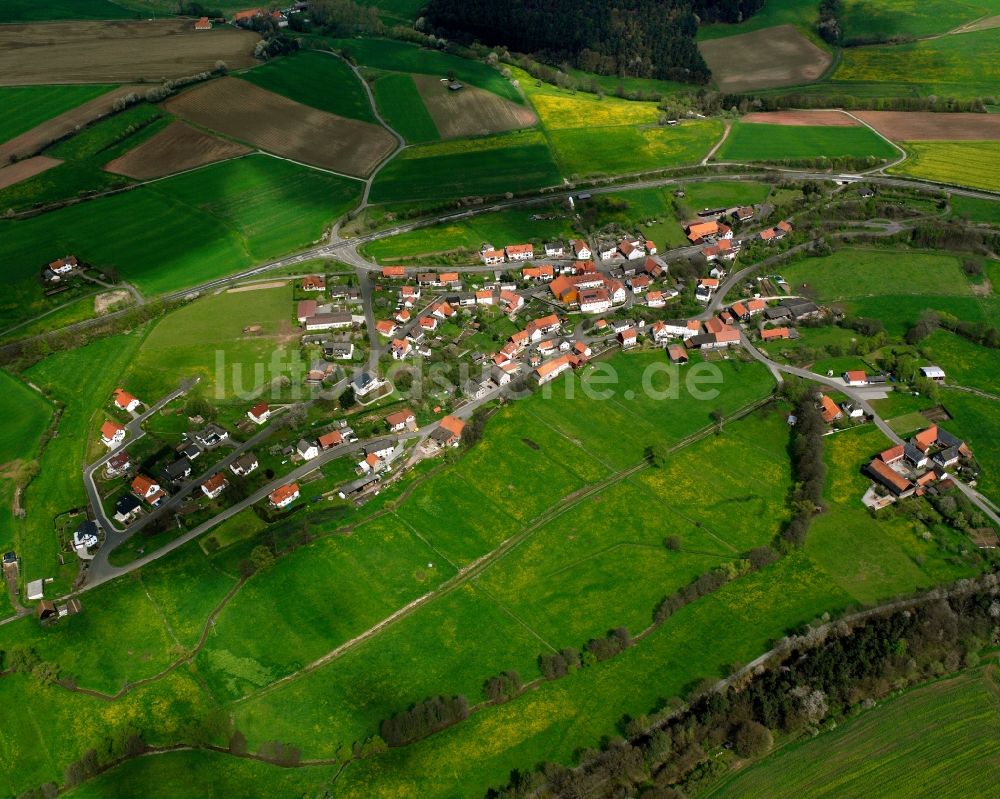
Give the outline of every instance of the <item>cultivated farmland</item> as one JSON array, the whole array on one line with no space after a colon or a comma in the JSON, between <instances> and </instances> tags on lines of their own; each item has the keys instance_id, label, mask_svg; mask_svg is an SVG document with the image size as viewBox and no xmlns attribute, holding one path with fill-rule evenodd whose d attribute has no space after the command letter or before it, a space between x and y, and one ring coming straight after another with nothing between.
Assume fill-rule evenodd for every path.
<instances>
[{"instance_id":1,"label":"cultivated farmland","mask_svg":"<svg viewBox=\"0 0 1000 799\"><path fill-rule=\"evenodd\" d=\"M509 191L524 191L558 184L562 180L541 133L530 131L477 139L457 140L411 147L403 151L380 171L372 187L372 202L390 202L412 199L442 198L497 194Z\"/></svg>"},{"instance_id":2,"label":"cultivated farmland","mask_svg":"<svg viewBox=\"0 0 1000 799\"><path fill-rule=\"evenodd\" d=\"M488 91L472 86L465 87L457 91L450 90L447 83L429 75L414 75L414 80L420 95L442 138L456 138L502 132L533 126L537 121L533 112L527 107L502 98Z\"/></svg>"},{"instance_id":3,"label":"cultivated farmland","mask_svg":"<svg viewBox=\"0 0 1000 799\"><path fill-rule=\"evenodd\" d=\"M0 104L4 109L4 113L0 120L0 143L26 132L44 122L94 99L107 92L111 87L102 85L90 86L35 86L4 88L0 89Z\"/></svg>"},{"instance_id":4,"label":"cultivated farmland","mask_svg":"<svg viewBox=\"0 0 1000 799\"><path fill-rule=\"evenodd\" d=\"M856 119L839 110L790 110L788 111L764 112L756 112L745 115L740 120L745 124L767 124L793 126L839 126L854 127L860 124Z\"/></svg>"},{"instance_id":5,"label":"cultivated farmland","mask_svg":"<svg viewBox=\"0 0 1000 799\"><path fill-rule=\"evenodd\" d=\"M341 59L331 54L312 51L303 51L271 61L240 74L239 77L267 90L284 96L296 102L344 117L377 124L366 91L349 66Z\"/></svg>"},{"instance_id":6,"label":"cultivated farmland","mask_svg":"<svg viewBox=\"0 0 1000 799\"><path fill-rule=\"evenodd\" d=\"M825 795L854 799L865 799L872 796L902 796L920 793L950 799L985 795L1000 776L1000 748L995 733L1000 717L997 710L995 668L991 666L915 689L898 698L888 700L816 738L789 745L741 773L709 795L723 799L765 795L778 799L815 795L817 786L823 786Z\"/></svg>"},{"instance_id":7,"label":"cultivated farmland","mask_svg":"<svg viewBox=\"0 0 1000 799\"><path fill-rule=\"evenodd\" d=\"M253 50L258 37L254 32L221 27L208 31L194 31L189 21L148 20L139 22L65 22L11 26L0 26L0 85L71 83L132 82L141 79L157 81L166 78L174 78L212 69L217 61L222 60L232 69L250 66L254 63Z\"/></svg>"},{"instance_id":8,"label":"cultivated farmland","mask_svg":"<svg viewBox=\"0 0 1000 799\"><path fill-rule=\"evenodd\" d=\"M387 123L410 143L423 143L440 139L440 134L419 93L413 76L401 73L384 73L375 77L372 88L380 112Z\"/></svg>"},{"instance_id":9,"label":"cultivated farmland","mask_svg":"<svg viewBox=\"0 0 1000 799\"><path fill-rule=\"evenodd\" d=\"M285 157L352 175L366 176L395 148L396 140L380 126L341 117L306 106L236 78L224 78L200 86L168 100L165 106L176 115Z\"/></svg>"},{"instance_id":10,"label":"cultivated farmland","mask_svg":"<svg viewBox=\"0 0 1000 799\"><path fill-rule=\"evenodd\" d=\"M181 122L175 122L151 138L105 165L105 170L140 180L144 180L162 176L247 154L251 150L241 144L210 135Z\"/></svg>"},{"instance_id":11,"label":"cultivated farmland","mask_svg":"<svg viewBox=\"0 0 1000 799\"><path fill-rule=\"evenodd\" d=\"M830 157L876 158L887 160L899 155L891 145L864 126L849 127L820 125L816 126L795 126L745 123L741 121L734 124L729 136L715 157L719 160L757 161L775 161Z\"/></svg>"},{"instance_id":12,"label":"cultivated farmland","mask_svg":"<svg viewBox=\"0 0 1000 799\"><path fill-rule=\"evenodd\" d=\"M910 157L891 171L915 177L940 182L996 191L1000 191L1000 164L995 157L998 147L997 141L962 141L954 142L932 141L902 142Z\"/></svg>"},{"instance_id":13,"label":"cultivated farmland","mask_svg":"<svg viewBox=\"0 0 1000 799\"><path fill-rule=\"evenodd\" d=\"M46 171L62 163L60 159L51 158L46 156L36 156L0 168L0 190L1 190Z\"/></svg>"},{"instance_id":14,"label":"cultivated farmland","mask_svg":"<svg viewBox=\"0 0 1000 799\"><path fill-rule=\"evenodd\" d=\"M804 36L799 29L791 25L781 25L753 32L699 42L699 49L712 72L714 81L722 91L737 92L766 88L797 85L818 80L832 63L832 56Z\"/></svg>"},{"instance_id":15,"label":"cultivated farmland","mask_svg":"<svg viewBox=\"0 0 1000 799\"><path fill-rule=\"evenodd\" d=\"M856 111L856 115L883 135L896 141L922 141L927 140L950 141L975 141L1000 140L1000 115L972 113L954 113L867 111Z\"/></svg>"}]
</instances>

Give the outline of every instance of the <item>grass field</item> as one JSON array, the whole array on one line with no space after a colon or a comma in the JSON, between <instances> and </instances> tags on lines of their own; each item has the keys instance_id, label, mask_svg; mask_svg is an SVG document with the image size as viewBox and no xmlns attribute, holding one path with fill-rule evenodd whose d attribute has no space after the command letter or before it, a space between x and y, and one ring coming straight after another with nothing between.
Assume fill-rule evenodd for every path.
<instances>
[{"instance_id":1,"label":"grass field","mask_svg":"<svg viewBox=\"0 0 1000 799\"><path fill-rule=\"evenodd\" d=\"M254 156L215 165L122 194L66 208L26 220L0 222L0 254L7 268L8 290L0 306L0 318L11 323L30 317L46 307L35 278L38 268L59 255L71 253L98 267L116 267L123 279L133 282L145 293L156 294L181 289L277 256L317 240L326 226L353 205L360 191L359 183L265 156ZM116 236L106 236L107 230L116 230Z\"/></svg>"},{"instance_id":2,"label":"grass field","mask_svg":"<svg viewBox=\"0 0 1000 799\"><path fill-rule=\"evenodd\" d=\"M1000 419L997 412L998 401L961 392L949 391L943 394L943 403L953 418L943 424L950 432L965 439L973 450L975 458L982 468L977 484L977 489L988 496L995 503L1000 503Z\"/></svg>"},{"instance_id":3,"label":"grass field","mask_svg":"<svg viewBox=\"0 0 1000 799\"><path fill-rule=\"evenodd\" d=\"M0 436L0 507L4 508L0 514L0 549L7 551L14 547L16 520L13 515L15 488L25 474L26 469L32 461L37 461L39 442L52 415L52 407L44 398L5 371L0 371L0 411L10 423L4 427Z\"/></svg>"},{"instance_id":4,"label":"grass field","mask_svg":"<svg viewBox=\"0 0 1000 799\"><path fill-rule=\"evenodd\" d=\"M381 114L388 124L405 138L408 143L422 143L439 140L440 136L436 126L421 98L412 75L397 73L382 73L373 81L372 89Z\"/></svg>"},{"instance_id":5,"label":"grass field","mask_svg":"<svg viewBox=\"0 0 1000 799\"><path fill-rule=\"evenodd\" d=\"M560 182L560 175L541 134L533 131L477 139L459 140L411 147L404 151L379 172L372 187L371 198L373 202L391 202L409 199L443 198L487 195L523 191L556 185Z\"/></svg>"},{"instance_id":6,"label":"grass field","mask_svg":"<svg viewBox=\"0 0 1000 799\"><path fill-rule=\"evenodd\" d=\"M133 334L102 339L85 347L52 355L31 368L24 374L27 380L41 387L65 406L59 425L59 434L50 440L39 462L39 472L23 496L27 515L15 524L19 554L22 559L22 577L27 580L49 577L58 577L55 589L67 589L75 564L62 568L58 565L59 548L53 524L57 514L85 505L86 497L78 466L86 461L97 431L97 420L104 418L103 409L120 376L141 343L143 332L134 330Z\"/></svg>"},{"instance_id":7,"label":"grass field","mask_svg":"<svg viewBox=\"0 0 1000 799\"><path fill-rule=\"evenodd\" d=\"M48 0L44 3L37 3L30 0L5 0L3 5L4 23L23 22L95 19L118 19L137 18L139 14L109 0Z\"/></svg>"},{"instance_id":8,"label":"grass field","mask_svg":"<svg viewBox=\"0 0 1000 799\"><path fill-rule=\"evenodd\" d=\"M700 120L673 127L640 127L582 128L557 130L547 133L555 158L565 176L576 177L657 170L698 163L721 136L722 126L718 120Z\"/></svg>"},{"instance_id":9,"label":"grass field","mask_svg":"<svg viewBox=\"0 0 1000 799\"><path fill-rule=\"evenodd\" d=\"M812 33L817 42L821 40L814 34L817 12L817 0L767 0L762 9L740 24L719 23L700 26L697 33L698 40L702 41L728 37L776 26L789 24L797 26L805 33Z\"/></svg>"},{"instance_id":10,"label":"grass field","mask_svg":"<svg viewBox=\"0 0 1000 799\"><path fill-rule=\"evenodd\" d=\"M926 141L913 141L902 143L909 154L908 159L891 171L898 173L939 182L961 185L1000 192L1000 169L994 156L998 149L998 141L958 141L948 142Z\"/></svg>"},{"instance_id":11,"label":"grass field","mask_svg":"<svg viewBox=\"0 0 1000 799\"><path fill-rule=\"evenodd\" d=\"M364 247L365 254L381 263L395 262L404 259L463 250L468 252L470 260L477 260L479 249L485 241L500 247L508 243L565 239L572 234L571 220L562 208L557 207L552 210L560 218L536 220L530 218L538 210L514 209L483 214L462 221L435 225L372 242Z\"/></svg>"},{"instance_id":12,"label":"grass field","mask_svg":"<svg viewBox=\"0 0 1000 799\"><path fill-rule=\"evenodd\" d=\"M0 142L4 142L33 128L37 125L94 98L98 97L114 87L108 85L83 85L79 86L40 86L0 88L0 103L5 110L0 122Z\"/></svg>"},{"instance_id":13,"label":"grass field","mask_svg":"<svg viewBox=\"0 0 1000 799\"><path fill-rule=\"evenodd\" d=\"M859 39L872 40L876 37L888 37L904 35L920 37L944 33L985 16L1000 13L1000 4L994 0L920 0L882 0L875 2L868 0L846 0L841 20L845 40Z\"/></svg>"},{"instance_id":14,"label":"grass field","mask_svg":"<svg viewBox=\"0 0 1000 799\"><path fill-rule=\"evenodd\" d=\"M181 378L198 376L201 381L196 391L211 400L233 399L241 395L247 398L265 390L272 380L283 374L290 376L293 384L299 385L307 365L298 360L297 337L299 332L293 321L292 287L290 283L284 287L242 292L226 292L205 297L169 314L156 324L134 357L124 380L132 393L152 401L174 389ZM243 335L243 328L258 324L263 328L259 334Z\"/></svg>"},{"instance_id":15,"label":"grass field","mask_svg":"<svg viewBox=\"0 0 1000 799\"><path fill-rule=\"evenodd\" d=\"M899 155L892 146L865 127L829 126L789 126L735 122L729 136L715 156L719 160L756 161L773 161L828 157L848 157L863 158L871 156L887 160Z\"/></svg>"},{"instance_id":16,"label":"grass field","mask_svg":"<svg viewBox=\"0 0 1000 799\"><path fill-rule=\"evenodd\" d=\"M766 795L778 799L808 795L863 799L874 795L889 797L913 796L914 792L949 799L985 794L1000 776L1000 747L993 732L1000 721L997 706L998 685L994 666L919 687L879 705L810 740L792 743L746 769L707 795L721 799Z\"/></svg>"},{"instance_id":17,"label":"grass field","mask_svg":"<svg viewBox=\"0 0 1000 799\"><path fill-rule=\"evenodd\" d=\"M953 215L973 222L986 223L1000 226L1000 201L993 201L953 195L950 200Z\"/></svg>"},{"instance_id":18,"label":"grass field","mask_svg":"<svg viewBox=\"0 0 1000 799\"><path fill-rule=\"evenodd\" d=\"M920 313L929 307L957 314L962 318L982 318L983 312L956 257L929 253L907 253L877 250L847 249L829 256L797 262L784 268L783 273L793 292L806 294L823 303L841 303L850 313L882 319L890 333L901 334L919 319Z\"/></svg>"},{"instance_id":19,"label":"grass field","mask_svg":"<svg viewBox=\"0 0 1000 799\"><path fill-rule=\"evenodd\" d=\"M1000 372L995 351L973 343L955 334L942 330L938 330L920 342L919 347L922 353L934 363L941 366L946 372L948 381L959 385L978 389L994 394L1000 395Z\"/></svg>"},{"instance_id":20,"label":"grass field","mask_svg":"<svg viewBox=\"0 0 1000 799\"><path fill-rule=\"evenodd\" d=\"M349 66L340 59L327 53L304 51L270 61L238 76L258 86L314 108L348 118L377 124L366 91Z\"/></svg>"},{"instance_id":21,"label":"grass field","mask_svg":"<svg viewBox=\"0 0 1000 799\"><path fill-rule=\"evenodd\" d=\"M870 91L883 96L935 95L962 98L994 96L1000 93L1000 38L993 29L919 41L909 44L846 48L828 83L821 86L826 92L841 91L847 94L866 94Z\"/></svg>"},{"instance_id":22,"label":"grass field","mask_svg":"<svg viewBox=\"0 0 1000 799\"><path fill-rule=\"evenodd\" d=\"M328 41L334 48L345 52L351 59L364 66L397 72L426 74L444 77L453 72L457 80L485 89L507 99L520 103L523 99L517 89L496 70L482 62L474 61L434 50L425 49L413 44L387 39L334 39Z\"/></svg>"}]
</instances>

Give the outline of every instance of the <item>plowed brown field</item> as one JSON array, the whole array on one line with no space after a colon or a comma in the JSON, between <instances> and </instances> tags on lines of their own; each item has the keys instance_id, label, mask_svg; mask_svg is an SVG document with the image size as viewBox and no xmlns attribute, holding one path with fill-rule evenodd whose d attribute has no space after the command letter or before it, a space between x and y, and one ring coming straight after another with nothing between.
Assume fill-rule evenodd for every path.
<instances>
[{"instance_id":1,"label":"plowed brown field","mask_svg":"<svg viewBox=\"0 0 1000 799\"><path fill-rule=\"evenodd\" d=\"M148 180L249 153L251 149L241 144L207 134L182 122L174 122L165 129L125 154L105 165L107 171L141 180Z\"/></svg>"},{"instance_id":2,"label":"plowed brown field","mask_svg":"<svg viewBox=\"0 0 1000 799\"><path fill-rule=\"evenodd\" d=\"M838 110L790 110L788 111L750 113L742 118L742 122L749 123L760 123L793 126L856 126L860 124L856 119Z\"/></svg>"},{"instance_id":3,"label":"plowed brown field","mask_svg":"<svg viewBox=\"0 0 1000 799\"><path fill-rule=\"evenodd\" d=\"M21 181L43 172L62 163L62 160L43 156L37 156L0 168L0 189L3 189Z\"/></svg>"},{"instance_id":4,"label":"plowed brown field","mask_svg":"<svg viewBox=\"0 0 1000 799\"><path fill-rule=\"evenodd\" d=\"M832 62L832 56L812 43L794 25L781 25L743 34L699 42L698 46L713 75L713 79L721 90L735 92L808 83L820 78Z\"/></svg>"},{"instance_id":5,"label":"plowed brown field","mask_svg":"<svg viewBox=\"0 0 1000 799\"><path fill-rule=\"evenodd\" d=\"M396 147L396 139L379 126L345 118L309 107L236 78L225 78L206 83L169 99L164 105L171 113L278 155L351 175L366 176Z\"/></svg>"},{"instance_id":6,"label":"plowed brown field","mask_svg":"<svg viewBox=\"0 0 1000 799\"><path fill-rule=\"evenodd\" d=\"M85 21L6 25L0 25L0 85L133 82L140 80L153 81L184 76L212 69L217 61L222 60L232 69L254 65L253 50L259 37L256 33L222 27L208 31L195 31L188 20L159 20L154 21Z\"/></svg>"},{"instance_id":7,"label":"plowed brown field","mask_svg":"<svg viewBox=\"0 0 1000 799\"><path fill-rule=\"evenodd\" d=\"M537 122L537 118L531 109L500 97L488 91L467 85L457 91L450 90L447 83L434 76L415 74L413 78L423 101L435 123L442 138L458 138L506 131L534 126Z\"/></svg>"},{"instance_id":8,"label":"plowed brown field","mask_svg":"<svg viewBox=\"0 0 1000 799\"><path fill-rule=\"evenodd\" d=\"M889 139L905 141L935 140L946 141L977 141L1000 140L1000 114L868 111L858 111L856 115Z\"/></svg>"}]
</instances>

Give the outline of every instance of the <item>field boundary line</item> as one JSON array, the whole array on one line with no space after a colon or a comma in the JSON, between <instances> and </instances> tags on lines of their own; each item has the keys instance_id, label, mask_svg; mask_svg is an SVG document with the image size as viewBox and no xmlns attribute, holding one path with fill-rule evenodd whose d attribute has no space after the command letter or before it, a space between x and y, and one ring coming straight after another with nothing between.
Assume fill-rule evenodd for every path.
<instances>
[{"instance_id":1,"label":"field boundary line","mask_svg":"<svg viewBox=\"0 0 1000 799\"><path fill-rule=\"evenodd\" d=\"M470 582L470 586L476 591L480 591L503 612L509 616L518 624L526 629L529 633L553 652L557 653L559 650L551 644L544 638L525 621L512 611L476 578Z\"/></svg>"}]
</instances>

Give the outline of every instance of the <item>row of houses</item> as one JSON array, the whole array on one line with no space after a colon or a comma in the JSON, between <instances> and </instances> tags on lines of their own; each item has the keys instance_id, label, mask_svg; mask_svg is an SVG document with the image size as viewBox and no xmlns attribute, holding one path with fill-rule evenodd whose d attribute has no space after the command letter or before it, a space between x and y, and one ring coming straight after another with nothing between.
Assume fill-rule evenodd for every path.
<instances>
[{"instance_id":1,"label":"row of houses","mask_svg":"<svg viewBox=\"0 0 1000 799\"><path fill-rule=\"evenodd\" d=\"M947 470L971 459L972 451L964 441L949 433L938 425L933 425L911 437L910 441L893 447L882 452L865 467L866 472L875 482L888 492L887 501L922 493L924 487L944 477ZM874 500L873 504L880 505L886 502Z\"/></svg>"}]
</instances>

